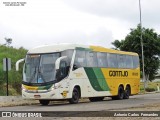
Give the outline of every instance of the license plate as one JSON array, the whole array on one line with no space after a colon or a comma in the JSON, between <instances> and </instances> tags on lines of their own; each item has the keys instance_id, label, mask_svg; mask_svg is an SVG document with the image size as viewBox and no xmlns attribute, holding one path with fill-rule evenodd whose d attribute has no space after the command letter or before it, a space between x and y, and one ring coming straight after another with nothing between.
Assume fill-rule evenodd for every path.
<instances>
[{"instance_id":1,"label":"license plate","mask_svg":"<svg viewBox=\"0 0 160 120\"><path fill-rule=\"evenodd\" d=\"M41 96L39 95L34 95L34 98L41 98Z\"/></svg>"}]
</instances>

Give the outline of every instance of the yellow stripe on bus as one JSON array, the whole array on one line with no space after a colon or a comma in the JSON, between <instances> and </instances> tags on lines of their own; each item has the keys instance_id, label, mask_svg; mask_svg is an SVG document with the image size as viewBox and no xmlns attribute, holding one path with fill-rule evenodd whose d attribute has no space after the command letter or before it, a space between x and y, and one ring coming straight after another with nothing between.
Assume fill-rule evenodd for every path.
<instances>
[{"instance_id":1,"label":"yellow stripe on bus","mask_svg":"<svg viewBox=\"0 0 160 120\"><path fill-rule=\"evenodd\" d=\"M38 87L34 86L30 86L22 85L26 88L24 89L31 90L38 90Z\"/></svg>"},{"instance_id":2,"label":"yellow stripe on bus","mask_svg":"<svg viewBox=\"0 0 160 120\"><path fill-rule=\"evenodd\" d=\"M129 52L122 51L111 49L106 48L98 46L90 46L90 47L93 51L102 52L115 53L120 54L124 54L137 56L139 55L137 53Z\"/></svg>"}]
</instances>

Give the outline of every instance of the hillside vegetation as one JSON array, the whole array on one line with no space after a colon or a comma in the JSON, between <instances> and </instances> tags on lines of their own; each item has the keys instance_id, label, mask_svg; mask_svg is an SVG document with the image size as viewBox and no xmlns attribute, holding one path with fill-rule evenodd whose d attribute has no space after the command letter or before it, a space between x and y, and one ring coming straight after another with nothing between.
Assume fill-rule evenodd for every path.
<instances>
[{"instance_id":1,"label":"hillside vegetation","mask_svg":"<svg viewBox=\"0 0 160 120\"><path fill-rule=\"evenodd\" d=\"M4 71L3 70L3 58L11 58L11 72L10 70L8 75L9 77L9 95L17 95L21 94L21 90L22 74L22 70L23 64L20 65L20 71L17 72L15 69L15 65L17 60L24 58L27 52L27 50L21 47L22 48L17 49L12 47L8 47L3 45L0 45L0 89L1 87L0 91L0 95L6 95L6 75Z\"/></svg>"}]
</instances>

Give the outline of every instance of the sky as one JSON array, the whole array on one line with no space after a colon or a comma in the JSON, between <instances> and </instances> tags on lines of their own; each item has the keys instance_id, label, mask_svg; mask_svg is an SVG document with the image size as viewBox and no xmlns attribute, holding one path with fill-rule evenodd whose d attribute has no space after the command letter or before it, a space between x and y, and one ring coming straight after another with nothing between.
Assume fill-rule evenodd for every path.
<instances>
[{"instance_id":1,"label":"sky","mask_svg":"<svg viewBox=\"0 0 160 120\"><path fill-rule=\"evenodd\" d=\"M22 47L29 49L42 45L56 44L65 43L82 44L87 45L96 45L111 48L113 47L111 43L116 39L120 40L125 39L126 35L129 34L131 28L135 28L139 23L139 0L17 0L0 0L0 44L5 44L5 38L13 38L12 46L17 48ZM142 26L148 28L152 28L160 35L160 23L159 25L160 17L159 13L160 9L160 0L141 0L142 16ZM24 6L6 6L6 2L25 2Z\"/></svg>"}]
</instances>

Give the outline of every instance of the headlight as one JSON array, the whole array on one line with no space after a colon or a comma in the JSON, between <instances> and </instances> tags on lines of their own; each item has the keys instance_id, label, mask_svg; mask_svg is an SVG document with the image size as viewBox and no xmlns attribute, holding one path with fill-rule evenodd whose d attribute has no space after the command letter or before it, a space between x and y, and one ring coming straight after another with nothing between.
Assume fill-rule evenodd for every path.
<instances>
[{"instance_id":1,"label":"headlight","mask_svg":"<svg viewBox=\"0 0 160 120\"><path fill-rule=\"evenodd\" d=\"M26 93L27 89L22 85L21 87L22 91L25 91Z\"/></svg>"},{"instance_id":2,"label":"headlight","mask_svg":"<svg viewBox=\"0 0 160 120\"><path fill-rule=\"evenodd\" d=\"M61 85L59 83L55 83L54 85L54 89L56 89L60 87Z\"/></svg>"}]
</instances>

